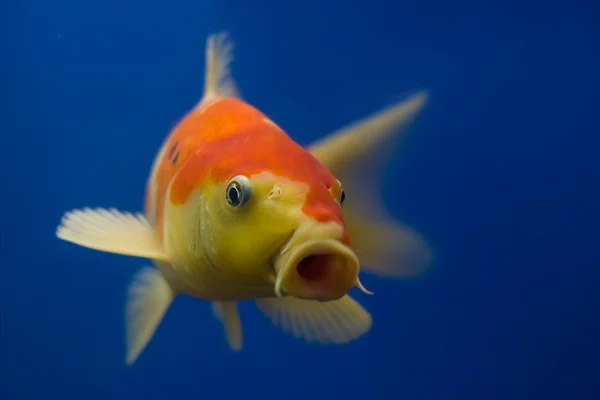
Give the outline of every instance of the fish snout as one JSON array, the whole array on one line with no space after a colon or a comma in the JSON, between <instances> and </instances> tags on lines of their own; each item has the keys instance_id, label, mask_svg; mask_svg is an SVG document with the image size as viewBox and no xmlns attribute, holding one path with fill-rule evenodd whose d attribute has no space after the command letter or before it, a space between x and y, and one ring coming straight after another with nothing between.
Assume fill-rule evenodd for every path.
<instances>
[{"instance_id":1,"label":"fish snout","mask_svg":"<svg viewBox=\"0 0 600 400\"><path fill-rule=\"evenodd\" d=\"M277 275L275 289L277 295L281 296L283 292L298 298L310 300L327 301L336 300L342 297L355 285L361 286L358 279L359 265L358 258L352 249L337 239L318 239L304 242L294 246L276 258L274 266Z\"/></svg>"}]
</instances>

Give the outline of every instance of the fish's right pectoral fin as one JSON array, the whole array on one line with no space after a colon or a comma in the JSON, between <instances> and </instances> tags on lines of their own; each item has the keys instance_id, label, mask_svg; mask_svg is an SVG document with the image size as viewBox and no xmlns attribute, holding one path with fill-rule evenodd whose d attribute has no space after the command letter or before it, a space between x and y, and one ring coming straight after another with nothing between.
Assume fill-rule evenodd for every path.
<instances>
[{"instance_id":1,"label":"fish's right pectoral fin","mask_svg":"<svg viewBox=\"0 0 600 400\"><path fill-rule=\"evenodd\" d=\"M57 229L56 234L58 238L85 247L106 252L165 261L168 261L158 234L145 217L141 214L124 213L114 209L108 210L100 208L94 209L87 208L80 210L74 210L66 213L63 217L61 223Z\"/></svg>"},{"instance_id":2,"label":"fish's right pectoral fin","mask_svg":"<svg viewBox=\"0 0 600 400\"><path fill-rule=\"evenodd\" d=\"M129 287L127 300L126 313L126 343L127 347L126 362L127 365L132 365L148 344L161 321L167 309L174 299L175 293L169 284L157 268L150 267L145 267L135 274L134 278Z\"/></svg>"},{"instance_id":3,"label":"fish's right pectoral fin","mask_svg":"<svg viewBox=\"0 0 600 400\"><path fill-rule=\"evenodd\" d=\"M317 342L323 344L344 344L356 339L369 331L372 324L371 315L357 302L349 294L337 300L325 302L313 300L305 300L289 296L284 298L269 298L256 300L256 304L260 311L271 320L273 324L281 326L286 333L291 333L294 337L310 342Z\"/></svg>"}]
</instances>

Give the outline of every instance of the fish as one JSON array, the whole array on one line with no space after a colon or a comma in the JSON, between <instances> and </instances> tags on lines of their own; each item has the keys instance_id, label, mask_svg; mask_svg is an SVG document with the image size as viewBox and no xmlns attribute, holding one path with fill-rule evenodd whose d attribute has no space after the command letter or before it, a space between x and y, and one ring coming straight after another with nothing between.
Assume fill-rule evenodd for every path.
<instances>
[{"instance_id":1,"label":"fish","mask_svg":"<svg viewBox=\"0 0 600 400\"><path fill-rule=\"evenodd\" d=\"M354 288L372 296L360 281L359 271L388 278L420 276L432 262L432 249L426 239L414 229L394 218L384 205L385 188L391 188L397 192L395 183L382 180L394 147L426 102L427 91L417 91L404 100L337 130L306 146L300 145L269 117L244 99L231 72L233 42L227 31L208 35L205 50L204 85L201 97L170 131L155 156L147 181L142 211L133 212L104 207L72 209L64 214L56 231L58 239L87 248L109 253L147 259L152 262L136 272L129 283L125 307L126 365L132 365L147 347L168 309L177 296L187 296L210 302L214 316L222 326L227 344L232 351L241 351L243 342L242 325L238 309L239 302L251 301L272 324L298 339L309 343L344 344L360 338L372 328L372 316L349 292Z\"/></svg>"}]
</instances>

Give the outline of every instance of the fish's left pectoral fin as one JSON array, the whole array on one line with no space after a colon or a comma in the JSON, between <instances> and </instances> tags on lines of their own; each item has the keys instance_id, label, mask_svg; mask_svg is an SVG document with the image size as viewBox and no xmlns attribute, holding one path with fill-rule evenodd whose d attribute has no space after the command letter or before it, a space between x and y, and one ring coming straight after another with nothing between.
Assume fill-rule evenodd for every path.
<instances>
[{"instance_id":1,"label":"fish's left pectoral fin","mask_svg":"<svg viewBox=\"0 0 600 400\"><path fill-rule=\"evenodd\" d=\"M157 268L149 267L145 267L135 274L134 278L129 287L126 310L126 342L127 346L126 365L132 365L148 344L161 321L167 309L174 299L175 293L172 288Z\"/></svg>"},{"instance_id":2,"label":"fish's left pectoral fin","mask_svg":"<svg viewBox=\"0 0 600 400\"><path fill-rule=\"evenodd\" d=\"M372 324L371 315L357 302L350 295L346 295L337 300L326 302L300 299L289 296L284 298L270 298L256 300L256 304L260 311L271 320L273 324L281 326L284 331L291 334L295 337L310 342L315 342L323 344L344 344L356 339L368 332Z\"/></svg>"},{"instance_id":3,"label":"fish's left pectoral fin","mask_svg":"<svg viewBox=\"0 0 600 400\"><path fill-rule=\"evenodd\" d=\"M66 213L63 217L61 223L57 229L56 234L58 238L85 247L106 252L165 261L169 261L163 249L159 235L143 214L124 213L114 209L107 210L102 208L92 209L86 208L81 210L74 210Z\"/></svg>"},{"instance_id":4,"label":"fish's left pectoral fin","mask_svg":"<svg viewBox=\"0 0 600 400\"><path fill-rule=\"evenodd\" d=\"M213 312L216 318L222 323L229 347L233 350L238 351L242 349L242 328L236 302L228 301L214 301L212 304Z\"/></svg>"}]
</instances>

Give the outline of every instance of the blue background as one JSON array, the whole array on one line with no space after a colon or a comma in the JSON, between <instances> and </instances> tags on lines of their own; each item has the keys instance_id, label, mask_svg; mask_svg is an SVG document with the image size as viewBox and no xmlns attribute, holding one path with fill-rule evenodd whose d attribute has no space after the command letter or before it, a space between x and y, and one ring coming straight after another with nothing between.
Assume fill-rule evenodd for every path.
<instances>
[{"instance_id":1,"label":"blue background","mask_svg":"<svg viewBox=\"0 0 600 400\"><path fill-rule=\"evenodd\" d=\"M1 399L259 398L264 399L600 399L599 286L598 228L600 224L598 91L600 87L599 14L593 2L436 0L260 1L22 0L3 4L0 170L1 184L0 213ZM207 303L187 298L176 299L151 343L133 368L124 367L124 307L126 286L145 260L95 252L55 239L55 229L65 211L90 205L140 211L149 167L164 136L201 95L206 35L226 29L237 45L233 72L245 97L304 144L425 87L432 97L399 150L388 180L391 189L386 199L395 215L426 235L436 250L436 265L423 277L411 280L386 280L365 275L363 283L377 295L357 297L375 317L372 331L360 340L339 348L307 345L273 327L250 303L241 306L245 346L241 353L231 353Z\"/></svg>"}]
</instances>

